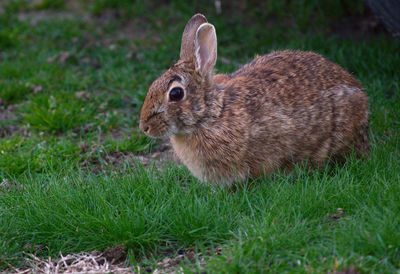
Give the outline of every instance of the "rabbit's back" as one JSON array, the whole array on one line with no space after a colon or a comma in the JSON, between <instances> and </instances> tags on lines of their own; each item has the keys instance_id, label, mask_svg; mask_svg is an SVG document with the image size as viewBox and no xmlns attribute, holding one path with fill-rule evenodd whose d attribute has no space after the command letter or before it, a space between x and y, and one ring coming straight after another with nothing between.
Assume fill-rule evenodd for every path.
<instances>
[{"instance_id":1,"label":"rabbit's back","mask_svg":"<svg viewBox=\"0 0 400 274\"><path fill-rule=\"evenodd\" d=\"M315 94L319 94L321 90L326 90L334 86L343 85L353 86L362 89L361 84L343 68L315 53L293 50L287 50L273 52L269 54L257 57L249 63L233 73L229 75L230 83L235 84L241 84L245 83L254 87L252 95L255 100L260 100L259 95L262 99L267 91L269 99L275 99L276 103L287 104L292 104L296 102L303 103L312 102Z\"/></svg>"},{"instance_id":2,"label":"rabbit's back","mask_svg":"<svg viewBox=\"0 0 400 274\"><path fill-rule=\"evenodd\" d=\"M346 70L315 53L296 51L281 51L258 57L235 72L229 75L229 80L224 81L225 102L228 106L225 124L237 119L247 119L246 124L248 128L247 157L252 175L258 175L262 169L272 170L281 167L289 167L294 163L302 162L309 159L315 165L322 164L330 157L342 156L350 153L353 148L360 154L366 154L368 150L368 100L359 82L349 74Z\"/></svg>"}]
</instances>

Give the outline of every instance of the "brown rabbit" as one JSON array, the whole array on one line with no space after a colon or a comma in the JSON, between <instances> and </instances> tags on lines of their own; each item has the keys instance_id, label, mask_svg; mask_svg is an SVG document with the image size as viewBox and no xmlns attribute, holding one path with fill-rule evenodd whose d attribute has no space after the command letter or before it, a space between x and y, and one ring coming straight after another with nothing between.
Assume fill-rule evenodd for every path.
<instances>
[{"instance_id":1,"label":"brown rabbit","mask_svg":"<svg viewBox=\"0 0 400 274\"><path fill-rule=\"evenodd\" d=\"M248 175L255 176L269 173L274 170L289 168L296 164L308 161L313 167L326 163L329 158L349 155L352 151L361 156L367 155L369 150L368 133L368 99L360 83L344 69L315 53L289 50L273 52L264 56L260 56L233 73L214 75L213 71L217 57L217 40L214 26L208 23L204 15L196 14L188 22L183 32L180 56L180 60L154 82L150 88L141 111L140 128L146 135L156 138L164 138L169 137L176 154L195 176L201 180L222 185L229 185L236 181L245 179Z\"/></svg>"}]
</instances>

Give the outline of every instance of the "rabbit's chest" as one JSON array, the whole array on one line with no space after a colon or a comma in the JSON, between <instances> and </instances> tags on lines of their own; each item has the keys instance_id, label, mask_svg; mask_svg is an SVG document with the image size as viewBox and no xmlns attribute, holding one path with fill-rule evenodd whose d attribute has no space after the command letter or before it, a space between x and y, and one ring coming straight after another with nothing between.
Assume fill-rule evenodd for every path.
<instances>
[{"instance_id":1,"label":"rabbit's chest","mask_svg":"<svg viewBox=\"0 0 400 274\"><path fill-rule=\"evenodd\" d=\"M205 131L200 133L187 136L175 136L171 137L171 143L178 157L187 167L192 173L196 177L203 181L215 181L223 183L221 184L230 183L234 177L243 177L242 173L247 174L248 167L245 160L245 145L242 138L240 142L234 138L232 138L232 134L207 134Z\"/></svg>"},{"instance_id":2,"label":"rabbit's chest","mask_svg":"<svg viewBox=\"0 0 400 274\"><path fill-rule=\"evenodd\" d=\"M179 136L173 136L171 139L171 143L177 156L185 165L189 169L193 175L201 180L205 180L204 179L206 164L205 165L206 159L202 155L202 150L194 144L188 141L185 137Z\"/></svg>"}]
</instances>

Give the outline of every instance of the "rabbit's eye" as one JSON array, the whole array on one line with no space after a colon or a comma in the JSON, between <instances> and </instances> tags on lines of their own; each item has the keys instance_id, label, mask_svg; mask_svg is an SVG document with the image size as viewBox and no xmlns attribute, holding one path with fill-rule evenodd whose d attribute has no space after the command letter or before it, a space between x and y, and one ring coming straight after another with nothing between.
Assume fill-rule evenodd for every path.
<instances>
[{"instance_id":1,"label":"rabbit's eye","mask_svg":"<svg viewBox=\"0 0 400 274\"><path fill-rule=\"evenodd\" d=\"M172 101L178 101L182 100L184 96L184 92L182 88L180 87L176 87L172 89L171 89L169 93L169 99Z\"/></svg>"}]
</instances>

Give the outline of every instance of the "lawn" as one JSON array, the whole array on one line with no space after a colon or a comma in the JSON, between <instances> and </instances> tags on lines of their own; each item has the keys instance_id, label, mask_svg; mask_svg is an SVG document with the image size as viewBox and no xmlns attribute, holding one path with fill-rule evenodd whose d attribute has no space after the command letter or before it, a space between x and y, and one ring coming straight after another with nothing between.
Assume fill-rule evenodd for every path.
<instances>
[{"instance_id":1,"label":"lawn","mask_svg":"<svg viewBox=\"0 0 400 274\"><path fill-rule=\"evenodd\" d=\"M123 250L121 258L125 266L150 271L164 268L158 263L168 258L181 258L176 265L163 270L182 269L186 272L231 273L290 272L400 272L400 41L393 38L371 14L361 1L267 1L263 4L253 1L233 1L229 6L223 1L221 14L217 13L213 1L195 1L191 4L178 1L146 2L130 0L40 1L8 0L0 3L0 272L26 267L31 254L44 259L97 250L103 252L117 246ZM350 157L344 165L310 171L300 166L291 174L278 174L253 181L250 187L239 187L236 191L200 184L185 167L174 162L160 161L168 152L168 143L147 139L138 130L139 112L149 85L178 58L182 31L187 20L196 12L202 12L215 25L219 42L217 72L231 72L257 55L280 49L298 49L315 51L346 68L361 81L369 97L371 154L365 161Z\"/></svg>"}]
</instances>

